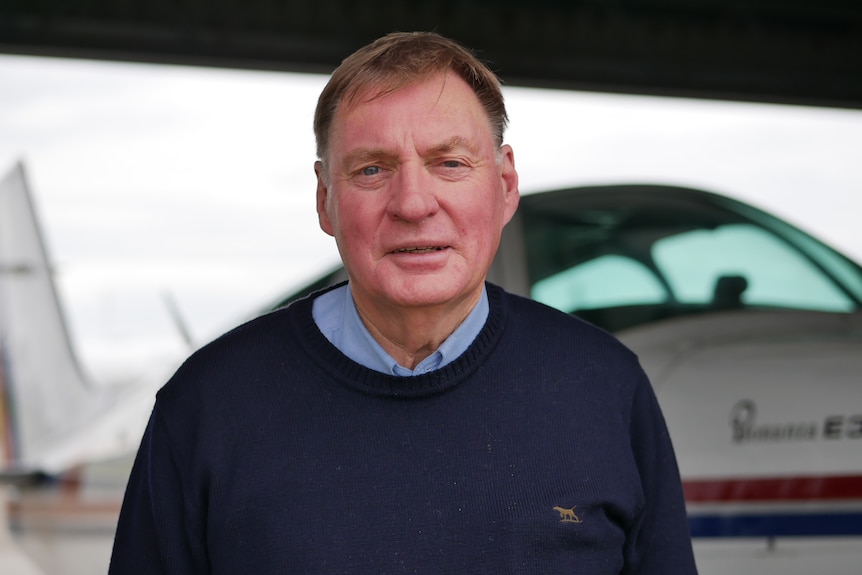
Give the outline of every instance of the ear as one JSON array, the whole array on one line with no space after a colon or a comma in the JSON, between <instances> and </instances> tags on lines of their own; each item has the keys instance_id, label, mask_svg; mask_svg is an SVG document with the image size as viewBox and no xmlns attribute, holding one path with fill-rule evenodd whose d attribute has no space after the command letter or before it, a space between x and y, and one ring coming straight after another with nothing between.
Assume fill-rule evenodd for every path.
<instances>
[{"instance_id":1,"label":"ear","mask_svg":"<svg viewBox=\"0 0 862 575\"><path fill-rule=\"evenodd\" d=\"M515 168L513 151L510 145L503 145L501 148L501 178L503 187L504 199L504 225L508 223L512 218L519 204L520 197L518 175Z\"/></svg>"},{"instance_id":2,"label":"ear","mask_svg":"<svg viewBox=\"0 0 862 575\"><path fill-rule=\"evenodd\" d=\"M327 179L324 173L324 167L322 162L318 160L314 164L314 169L317 180L316 205L320 228L330 236L334 235L332 222L327 208L329 191L326 182Z\"/></svg>"}]
</instances>

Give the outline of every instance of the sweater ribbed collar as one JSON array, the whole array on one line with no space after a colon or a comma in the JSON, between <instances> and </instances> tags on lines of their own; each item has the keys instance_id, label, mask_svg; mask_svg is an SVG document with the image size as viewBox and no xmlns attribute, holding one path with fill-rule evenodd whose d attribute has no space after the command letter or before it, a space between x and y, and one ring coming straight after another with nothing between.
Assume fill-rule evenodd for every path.
<instances>
[{"instance_id":1,"label":"sweater ribbed collar","mask_svg":"<svg viewBox=\"0 0 862 575\"><path fill-rule=\"evenodd\" d=\"M487 282L486 286L490 308L487 320L473 342L462 355L442 368L423 374L411 377L400 377L381 373L365 367L348 358L326 339L315 324L312 314L313 299L338 285L313 294L292 304L295 313L291 314L293 332L301 346L308 356L331 377L344 385L370 395L398 398L420 398L442 393L457 386L474 373L488 358L502 336L506 312L503 289Z\"/></svg>"}]
</instances>

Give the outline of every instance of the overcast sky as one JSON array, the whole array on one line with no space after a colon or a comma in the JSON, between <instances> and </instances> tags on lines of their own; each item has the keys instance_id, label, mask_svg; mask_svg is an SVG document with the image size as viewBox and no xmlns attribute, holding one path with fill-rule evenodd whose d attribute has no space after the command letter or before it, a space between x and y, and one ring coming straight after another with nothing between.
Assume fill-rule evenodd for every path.
<instances>
[{"instance_id":1,"label":"overcast sky","mask_svg":"<svg viewBox=\"0 0 862 575\"><path fill-rule=\"evenodd\" d=\"M338 263L333 241L317 228L314 199L312 116L316 98L326 80L323 76L0 56L0 174L20 160L26 164L76 343L90 369L104 376L126 371L144 360L186 353L162 301L164 293L172 294L195 336L204 342L266 303ZM862 233L858 232L862 200L862 111L505 88L511 123L506 140L513 146L523 193L593 183L649 182L694 186L738 198L781 216L858 260L862 260Z\"/></svg>"}]
</instances>

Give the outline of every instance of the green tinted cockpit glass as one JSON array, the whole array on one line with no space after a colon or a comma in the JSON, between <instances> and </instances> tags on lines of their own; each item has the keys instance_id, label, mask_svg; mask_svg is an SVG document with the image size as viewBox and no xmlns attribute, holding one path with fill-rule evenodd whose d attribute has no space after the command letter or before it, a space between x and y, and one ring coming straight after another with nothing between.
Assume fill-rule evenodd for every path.
<instances>
[{"instance_id":1,"label":"green tinted cockpit glass","mask_svg":"<svg viewBox=\"0 0 862 575\"><path fill-rule=\"evenodd\" d=\"M800 230L764 212L728 198L692 190L654 186L621 186L563 190L522 200L522 224L532 298L567 312L574 313L612 331L670 317L736 308L786 308L846 313L859 309L862 298L862 268Z\"/></svg>"}]
</instances>

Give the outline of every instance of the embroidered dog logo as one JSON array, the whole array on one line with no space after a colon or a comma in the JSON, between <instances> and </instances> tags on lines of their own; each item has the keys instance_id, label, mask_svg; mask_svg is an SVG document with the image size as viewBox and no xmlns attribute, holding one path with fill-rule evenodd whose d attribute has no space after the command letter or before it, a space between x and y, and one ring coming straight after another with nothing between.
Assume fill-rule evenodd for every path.
<instances>
[{"instance_id":1,"label":"embroidered dog logo","mask_svg":"<svg viewBox=\"0 0 862 575\"><path fill-rule=\"evenodd\" d=\"M582 523L581 519L575 514L575 507L569 508L563 508L559 506L556 506L552 508L560 514L560 521L566 523Z\"/></svg>"}]
</instances>

